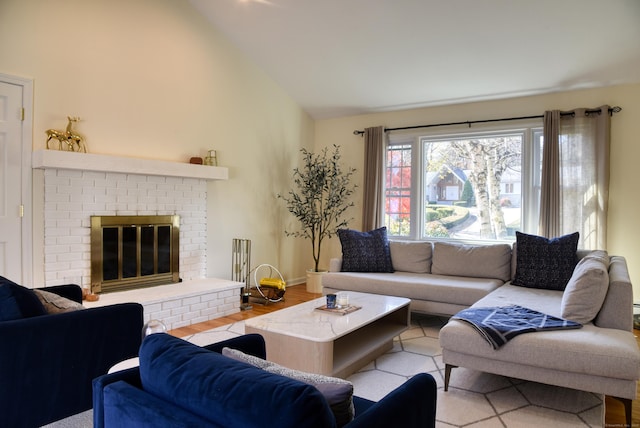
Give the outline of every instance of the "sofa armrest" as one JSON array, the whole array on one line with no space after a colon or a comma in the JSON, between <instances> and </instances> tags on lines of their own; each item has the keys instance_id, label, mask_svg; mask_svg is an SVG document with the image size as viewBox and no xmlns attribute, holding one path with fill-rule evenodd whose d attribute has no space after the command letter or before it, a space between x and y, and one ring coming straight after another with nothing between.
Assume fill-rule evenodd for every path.
<instances>
[{"instance_id":1,"label":"sofa armrest","mask_svg":"<svg viewBox=\"0 0 640 428\"><path fill-rule=\"evenodd\" d=\"M370 406L361 414L356 413L356 418L345 427L353 428L357 427L378 428L384 428L392 426L405 427L420 427L431 428L435 427L437 387L435 380L430 374L419 373L397 388L376 403Z\"/></svg>"},{"instance_id":2,"label":"sofa armrest","mask_svg":"<svg viewBox=\"0 0 640 428\"><path fill-rule=\"evenodd\" d=\"M625 258L620 256L611 256L609 268L609 287L603 304L594 322L595 326L606 328L611 328L629 331L633 331L633 289L628 270Z\"/></svg>"},{"instance_id":3,"label":"sofa armrest","mask_svg":"<svg viewBox=\"0 0 640 428\"><path fill-rule=\"evenodd\" d=\"M53 293L66 298L74 301L78 303L82 303L82 289L79 285L71 284L67 284L65 285L61 285L39 288L41 290Z\"/></svg>"},{"instance_id":4,"label":"sofa armrest","mask_svg":"<svg viewBox=\"0 0 640 428\"><path fill-rule=\"evenodd\" d=\"M260 334L252 333L232 338L212 344L204 346L202 347L208 350L219 353L222 353L222 349L226 347L238 350L242 352L262 359L266 359L266 347L264 339Z\"/></svg>"},{"instance_id":5,"label":"sofa armrest","mask_svg":"<svg viewBox=\"0 0 640 428\"><path fill-rule=\"evenodd\" d=\"M93 428L102 428L105 426L104 411L105 402L104 401L104 394L105 388L112 384L119 382L125 382L133 387L141 389L142 385L138 366L135 367L107 374L95 378L92 383L93 395Z\"/></svg>"},{"instance_id":6,"label":"sofa armrest","mask_svg":"<svg viewBox=\"0 0 640 428\"><path fill-rule=\"evenodd\" d=\"M136 303L127 303L51 315L45 315L0 323L0 384L0 413L6 426L40 426L89 409L92 405L92 380L108 371L111 366L123 360L136 356L140 345L143 320L143 307Z\"/></svg>"},{"instance_id":7,"label":"sofa armrest","mask_svg":"<svg viewBox=\"0 0 640 428\"><path fill-rule=\"evenodd\" d=\"M123 381L119 381L108 385L104 389L104 414L105 426L114 427L146 427L161 428L184 427L209 427L218 426L170 402L161 399Z\"/></svg>"},{"instance_id":8,"label":"sofa armrest","mask_svg":"<svg viewBox=\"0 0 640 428\"><path fill-rule=\"evenodd\" d=\"M329 268L329 272L339 272L341 271L342 263L342 258L340 257L338 258L331 258L330 261Z\"/></svg>"}]
</instances>

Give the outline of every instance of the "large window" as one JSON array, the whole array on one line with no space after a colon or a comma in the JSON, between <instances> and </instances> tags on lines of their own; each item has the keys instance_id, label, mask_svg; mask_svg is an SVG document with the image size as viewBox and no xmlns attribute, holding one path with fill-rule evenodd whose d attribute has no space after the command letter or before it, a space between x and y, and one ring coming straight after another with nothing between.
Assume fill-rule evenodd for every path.
<instances>
[{"instance_id":1,"label":"large window","mask_svg":"<svg viewBox=\"0 0 640 428\"><path fill-rule=\"evenodd\" d=\"M511 129L478 130L472 133L426 134L414 135L390 134L385 169L385 220L389 235L414 239L427 239L436 238L466 240L493 240L510 241L515 239L515 231L536 233L538 208L542 138L542 131L538 123L530 126Z\"/></svg>"}]
</instances>

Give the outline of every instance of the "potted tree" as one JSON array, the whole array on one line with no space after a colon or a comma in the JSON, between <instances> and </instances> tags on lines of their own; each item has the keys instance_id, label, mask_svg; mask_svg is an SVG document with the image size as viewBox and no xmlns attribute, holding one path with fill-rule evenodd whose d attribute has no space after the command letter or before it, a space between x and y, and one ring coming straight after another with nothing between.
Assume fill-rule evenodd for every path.
<instances>
[{"instance_id":1,"label":"potted tree","mask_svg":"<svg viewBox=\"0 0 640 428\"><path fill-rule=\"evenodd\" d=\"M302 237L311 241L314 264L314 268L307 271L307 291L318 293L322 291L321 279L319 266L322 244L325 238L330 238L337 233L338 229L347 227L348 223L351 219L346 219L344 215L348 208L355 204L349 200L357 185L350 183L355 170L349 166L345 171L340 163L340 155L339 146L334 145L331 153L325 148L319 153L314 153L305 149L301 149L304 164L302 168L294 168L293 173L294 189L290 190L287 195L278 195L279 198L285 201L288 211L293 214L299 223L300 229L293 231L285 231L286 236Z\"/></svg>"}]
</instances>

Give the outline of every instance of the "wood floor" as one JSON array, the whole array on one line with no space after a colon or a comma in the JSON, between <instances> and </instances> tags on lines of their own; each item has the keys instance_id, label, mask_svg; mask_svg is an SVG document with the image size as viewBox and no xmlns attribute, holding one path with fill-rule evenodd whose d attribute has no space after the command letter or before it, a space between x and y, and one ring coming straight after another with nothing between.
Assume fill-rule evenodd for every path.
<instances>
[{"instance_id":1,"label":"wood floor","mask_svg":"<svg viewBox=\"0 0 640 428\"><path fill-rule=\"evenodd\" d=\"M307 292L305 284L287 287L285 298L283 301L265 304L263 299L251 298L252 309L238 312L234 314L209 321L179 328L169 331L169 333L178 337L183 337L225 325L272 312L281 309L299 304L322 296L322 294L312 293Z\"/></svg>"},{"instance_id":2,"label":"wood floor","mask_svg":"<svg viewBox=\"0 0 640 428\"><path fill-rule=\"evenodd\" d=\"M213 320L184 327L172 330L169 333L178 337L183 337L208 330L242 320L272 312L280 309L298 304L321 296L321 294L311 293L307 292L304 284L288 287L284 301L265 305L258 299L251 298L252 309L244 311L231 315ZM621 402L610 397L606 397L606 404L605 427L623 427L625 423L625 419L624 408ZM633 427L640 427L640 394L633 403ZM637 340L640 346L640 330L634 330Z\"/></svg>"}]
</instances>

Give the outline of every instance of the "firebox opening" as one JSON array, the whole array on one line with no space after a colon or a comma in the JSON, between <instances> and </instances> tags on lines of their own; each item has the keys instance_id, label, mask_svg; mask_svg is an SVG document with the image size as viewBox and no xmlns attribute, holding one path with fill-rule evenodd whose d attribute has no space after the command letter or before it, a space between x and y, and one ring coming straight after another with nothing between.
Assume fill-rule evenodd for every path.
<instances>
[{"instance_id":1,"label":"firebox opening","mask_svg":"<svg viewBox=\"0 0 640 428\"><path fill-rule=\"evenodd\" d=\"M93 293L101 293L173 283L179 282L179 216L175 215L165 216L91 216L91 288Z\"/></svg>"}]
</instances>

